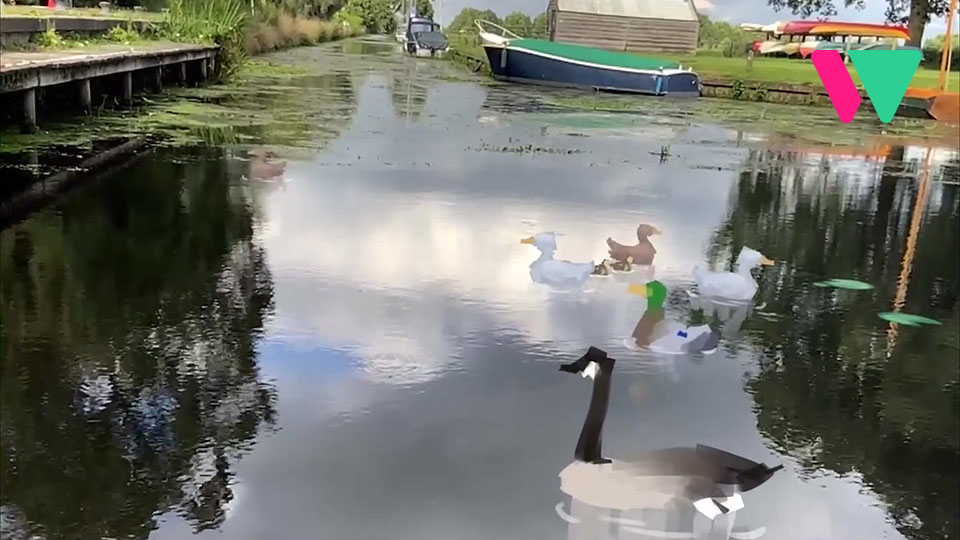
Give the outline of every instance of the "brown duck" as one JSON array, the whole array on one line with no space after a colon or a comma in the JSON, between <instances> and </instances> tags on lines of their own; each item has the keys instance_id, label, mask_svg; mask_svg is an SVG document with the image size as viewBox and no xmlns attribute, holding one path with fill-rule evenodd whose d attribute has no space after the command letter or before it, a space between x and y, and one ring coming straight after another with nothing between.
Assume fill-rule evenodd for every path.
<instances>
[{"instance_id":1,"label":"brown duck","mask_svg":"<svg viewBox=\"0 0 960 540\"><path fill-rule=\"evenodd\" d=\"M263 149L257 149L251 152L253 158L251 162L251 177L257 180L271 180L281 176L285 173L286 161L277 162L272 160L276 157L272 152L268 152Z\"/></svg>"},{"instance_id":2,"label":"brown duck","mask_svg":"<svg viewBox=\"0 0 960 540\"><path fill-rule=\"evenodd\" d=\"M649 236L654 235L659 235L661 231L650 225L642 224L637 228L638 244L634 246L629 246L623 245L615 241L611 238L606 239L609 247L609 253L612 259L623 262L627 261L628 257L632 257L633 264L646 265L652 265L656 253L656 249L649 240Z\"/></svg>"}]
</instances>

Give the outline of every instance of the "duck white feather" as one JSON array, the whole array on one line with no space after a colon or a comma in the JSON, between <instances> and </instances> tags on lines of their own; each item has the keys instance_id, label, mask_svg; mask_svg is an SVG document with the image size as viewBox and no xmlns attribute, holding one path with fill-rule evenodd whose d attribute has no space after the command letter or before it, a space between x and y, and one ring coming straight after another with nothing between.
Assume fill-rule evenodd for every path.
<instances>
[{"instance_id":1,"label":"duck white feather","mask_svg":"<svg viewBox=\"0 0 960 540\"><path fill-rule=\"evenodd\" d=\"M756 293L758 286L750 271L762 265L771 265L775 263L755 250L744 247L738 255L736 272L715 272L697 266L693 272L700 295L738 300L751 300Z\"/></svg>"},{"instance_id":2,"label":"duck white feather","mask_svg":"<svg viewBox=\"0 0 960 540\"><path fill-rule=\"evenodd\" d=\"M536 234L532 237L520 241L532 245L541 252L541 256L530 265L530 276L534 282L557 286L577 286L586 281L595 269L594 262L575 263L569 261L553 259L557 247L555 234L550 232Z\"/></svg>"}]
</instances>

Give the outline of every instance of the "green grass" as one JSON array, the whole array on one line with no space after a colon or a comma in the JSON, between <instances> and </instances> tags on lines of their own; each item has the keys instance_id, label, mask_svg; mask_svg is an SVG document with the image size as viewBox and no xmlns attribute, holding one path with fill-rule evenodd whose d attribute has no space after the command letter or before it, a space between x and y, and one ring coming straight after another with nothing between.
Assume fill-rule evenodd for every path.
<instances>
[{"instance_id":1,"label":"green grass","mask_svg":"<svg viewBox=\"0 0 960 540\"><path fill-rule=\"evenodd\" d=\"M796 85L802 84L820 86L820 80L811 61L789 58L760 57L754 58L751 72L746 70L747 62L745 57L726 57L702 52L697 55L650 54L679 62L685 67L690 66L703 78L740 79L747 83L754 82L763 83L768 86L778 83ZM478 45L474 35L451 35L450 39L451 47L464 54L478 58L485 58L482 47ZM920 67L914 76L911 87L932 89L937 87L939 74L937 70ZM960 73L951 71L948 89L952 91L960 90ZM855 84L861 84L853 66L849 64L848 69Z\"/></svg>"},{"instance_id":2,"label":"green grass","mask_svg":"<svg viewBox=\"0 0 960 540\"><path fill-rule=\"evenodd\" d=\"M702 77L708 79L712 77L728 79L738 79L768 83L821 85L815 68L809 60L785 58L754 58L751 72L746 70L747 62L745 57L733 58L701 54L696 56L662 55L681 63L684 67L691 66ZM911 87L918 88L937 88L939 71L920 67L914 76ZM960 87L960 73L951 71L949 88L955 92ZM851 64L848 69L855 84L860 84L860 80Z\"/></svg>"},{"instance_id":3,"label":"green grass","mask_svg":"<svg viewBox=\"0 0 960 540\"><path fill-rule=\"evenodd\" d=\"M44 18L49 17L80 17L103 18L114 18L156 21L162 20L163 14L159 12L124 10L113 10L106 13L98 8L71 8L54 10L45 7L27 6L14 6L4 5L0 11L0 16L10 16Z\"/></svg>"},{"instance_id":4,"label":"green grass","mask_svg":"<svg viewBox=\"0 0 960 540\"><path fill-rule=\"evenodd\" d=\"M463 54L477 58L486 58L483 48L479 45L478 38L475 34L452 34L447 37L451 48L456 50Z\"/></svg>"}]
</instances>

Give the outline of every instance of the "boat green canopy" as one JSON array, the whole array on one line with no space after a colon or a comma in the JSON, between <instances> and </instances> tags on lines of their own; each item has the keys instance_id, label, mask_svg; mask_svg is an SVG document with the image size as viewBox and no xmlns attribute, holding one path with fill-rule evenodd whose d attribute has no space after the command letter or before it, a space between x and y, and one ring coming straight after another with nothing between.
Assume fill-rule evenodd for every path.
<instances>
[{"instance_id":1,"label":"boat green canopy","mask_svg":"<svg viewBox=\"0 0 960 540\"><path fill-rule=\"evenodd\" d=\"M525 50L534 53L546 54L570 60L595 64L604 66L643 70L674 69L679 68L679 64L675 62L627 53L617 52L571 44L528 38L510 40L509 47Z\"/></svg>"}]
</instances>

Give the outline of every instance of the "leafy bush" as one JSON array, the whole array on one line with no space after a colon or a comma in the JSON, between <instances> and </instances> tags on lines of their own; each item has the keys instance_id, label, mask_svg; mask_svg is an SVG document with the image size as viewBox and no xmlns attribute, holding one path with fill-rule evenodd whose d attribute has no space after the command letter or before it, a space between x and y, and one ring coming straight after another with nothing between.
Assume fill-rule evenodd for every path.
<instances>
[{"instance_id":1,"label":"leafy bush","mask_svg":"<svg viewBox=\"0 0 960 540\"><path fill-rule=\"evenodd\" d=\"M698 49L719 51L724 57L744 56L754 40L753 34L723 21L712 21L705 15L699 15Z\"/></svg>"},{"instance_id":2,"label":"leafy bush","mask_svg":"<svg viewBox=\"0 0 960 540\"><path fill-rule=\"evenodd\" d=\"M461 33L476 34L477 29L474 23L478 19L492 22L503 26L509 30L523 37L547 38L547 13L538 14L532 21L525 13L517 11L511 13L501 20L497 14L491 10L483 10L467 7L460 12L446 28L447 34L457 34Z\"/></svg>"},{"instance_id":3,"label":"leafy bush","mask_svg":"<svg viewBox=\"0 0 960 540\"><path fill-rule=\"evenodd\" d=\"M363 19L358 15L340 10L334 16L332 21L351 30L353 34L358 34L365 30Z\"/></svg>"},{"instance_id":4,"label":"leafy bush","mask_svg":"<svg viewBox=\"0 0 960 540\"><path fill-rule=\"evenodd\" d=\"M758 101L766 101L769 94L769 90L766 85L762 83L758 83L754 89L753 94L753 100Z\"/></svg>"},{"instance_id":5,"label":"leafy bush","mask_svg":"<svg viewBox=\"0 0 960 540\"><path fill-rule=\"evenodd\" d=\"M52 26L45 31L37 35L35 39L38 44L43 47L61 47L65 45L65 41L56 31Z\"/></svg>"},{"instance_id":6,"label":"leafy bush","mask_svg":"<svg viewBox=\"0 0 960 540\"><path fill-rule=\"evenodd\" d=\"M523 37L530 37L533 24L530 18L524 13L517 11L507 15L503 20L503 26L512 32Z\"/></svg>"},{"instance_id":7,"label":"leafy bush","mask_svg":"<svg viewBox=\"0 0 960 540\"><path fill-rule=\"evenodd\" d=\"M923 66L933 69L939 69L944 48L945 35L939 35L924 42L922 49L923 55ZM960 35L954 35L951 40L953 49L950 66L950 71L956 71L960 70Z\"/></svg>"},{"instance_id":8,"label":"leafy bush","mask_svg":"<svg viewBox=\"0 0 960 540\"><path fill-rule=\"evenodd\" d=\"M416 0L417 13L422 16L432 18L434 14L434 10L430 0Z\"/></svg>"},{"instance_id":9,"label":"leafy bush","mask_svg":"<svg viewBox=\"0 0 960 540\"><path fill-rule=\"evenodd\" d=\"M389 0L348 0L342 11L349 15L353 15L360 18L363 22L363 26L368 32L380 34L389 33L394 32L396 25L396 21L394 17L393 3Z\"/></svg>"},{"instance_id":10,"label":"leafy bush","mask_svg":"<svg viewBox=\"0 0 960 540\"><path fill-rule=\"evenodd\" d=\"M746 85L743 80L738 78L733 81L730 95L734 99L738 100L745 99L747 93L747 89Z\"/></svg>"},{"instance_id":11,"label":"leafy bush","mask_svg":"<svg viewBox=\"0 0 960 540\"><path fill-rule=\"evenodd\" d=\"M541 13L533 19L531 27L531 36L537 38L546 38L548 33L548 21L546 13Z\"/></svg>"},{"instance_id":12,"label":"leafy bush","mask_svg":"<svg viewBox=\"0 0 960 540\"><path fill-rule=\"evenodd\" d=\"M301 19L317 18L325 19L331 17L346 4L346 0L248 0L259 18L267 22L274 23L281 12ZM262 13L268 13L270 17L261 17Z\"/></svg>"},{"instance_id":13,"label":"leafy bush","mask_svg":"<svg viewBox=\"0 0 960 540\"><path fill-rule=\"evenodd\" d=\"M480 10L473 8L464 8L451 22L446 28L447 34L466 33L470 33L477 34L477 29L473 21L479 19L486 20L498 24L502 23L499 18L492 10Z\"/></svg>"},{"instance_id":14,"label":"leafy bush","mask_svg":"<svg viewBox=\"0 0 960 540\"><path fill-rule=\"evenodd\" d=\"M129 44L140 40L140 36L136 30L132 26L125 28L122 26L114 26L106 33L106 37L108 40L126 44Z\"/></svg>"}]
</instances>

